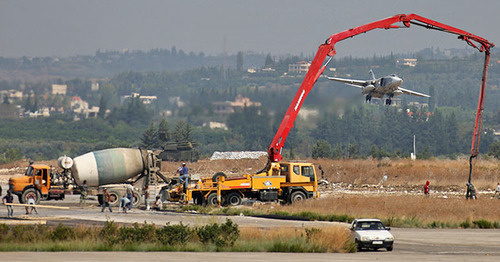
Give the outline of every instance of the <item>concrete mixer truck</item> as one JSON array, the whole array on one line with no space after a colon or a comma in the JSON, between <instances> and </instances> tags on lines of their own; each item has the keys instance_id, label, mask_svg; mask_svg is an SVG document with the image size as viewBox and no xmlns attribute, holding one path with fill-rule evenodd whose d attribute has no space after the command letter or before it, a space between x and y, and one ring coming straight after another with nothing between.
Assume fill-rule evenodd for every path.
<instances>
[{"instance_id":1,"label":"concrete mixer truck","mask_svg":"<svg viewBox=\"0 0 500 262\"><path fill-rule=\"evenodd\" d=\"M41 200L61 200L65 198L65 194L75 192L79 193L79 186L86 180L90 195L96 195L102 205L102 190L105 186L111 195L111 205L118 205L119 199L126 195L126 180L134 179L135 184L134 189L135 193L134 206L139 205L142 196L151 182L160 179L166 182L170 182L160 172L161 160L157 159L157 154L149 150L124 148L114 148L90 152L72 159L66 156L60 157L57 163L63 171L57 174L49 165L38 165L31 162L26 171L25 176L9 179L9 188L13 194L17 195L20 203L26 203L30 194L35 198L37 204Z\"/></svg>"}]
</instances>

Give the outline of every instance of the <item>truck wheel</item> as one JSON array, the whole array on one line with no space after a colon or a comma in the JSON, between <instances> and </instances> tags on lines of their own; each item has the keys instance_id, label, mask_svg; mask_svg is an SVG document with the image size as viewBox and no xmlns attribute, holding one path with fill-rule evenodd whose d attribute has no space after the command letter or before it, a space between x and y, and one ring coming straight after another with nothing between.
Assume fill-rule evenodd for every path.
<instances>
[{"instance_id":1,"label":"truck wheel","mask_svg":"<svg viewBox=\"0 0 500 262\"><path fill-rule=\"evenodd\" d=\"M217 197L217 193L216 192L212 192L214 193L209 194L207 198L206 204L209 205L218 205Z\"/></svg>"},{"instance_id":2,"label":"truck wheel","mask_svg":"<svg viewBox=\"0 0 500 262\"><path fill-rule=\"evenodd\" d=\"M212 177L212 181L215 182L217 182L219 177L221 177L221 176L225 178L227 178L226 174L222 172L218 172Z\"/></svg>"},{"instance_id":3,"label":"truck wheel","mask_svg":"<svg viewBox=\"0 0 500 262\"><path fill-rule=\"evenodd\" d=\"M137 207L141 204L141 200L142 198L140 194L138 193L140 192L134 191L134 196L133 205L131 206L136 207Z\"/></svg>"},{"instance_id":4,"label":"truck wheel","mask_svg":"<svg viewBox=\"0 0 500 262\"><path fill-rule=\"evenodd\" d=\"M290 197L290 203L292 204L305 200L306 198L305 194L301 191L296 191L292 193Z\"/></svg>"},{"instance_id":5,"label":"truck wheel","mask_svg":"<svg viewBox=\"0 0 500 262\"><path fill-rule=\"evenodd\" d=\"M233 192L229 194L225 197L225 204L229 206L237 206L241 204L242 200L241 196L239 193Z\"/></svg>"},{"instance_id":6,"label":"truck wheel","mask_svg":"<svg viewBox=\"0 0 500 262\"><path fill-rule=\"evenodd\" d=\"M35 200L35 204L39 204L41 196L37 190L33 188L28 188L30 189L27 189L23 192L22 197L21 196L23 202L21 203L27 203L28 197L29 196L33 196Z\"/></svg>"},{"instance_id":7,"label":"truck wheel","mask_svg":"<svg viewBox=\"0 0 500 262\"><path fill-rule=\"evenodd\" d=\"M112 190L110 191L109 192L110 198L109 205L112 206L117 206L119 205L119 201L121 197L119 193L116 191Z\"/></svg>"}]
</instances>

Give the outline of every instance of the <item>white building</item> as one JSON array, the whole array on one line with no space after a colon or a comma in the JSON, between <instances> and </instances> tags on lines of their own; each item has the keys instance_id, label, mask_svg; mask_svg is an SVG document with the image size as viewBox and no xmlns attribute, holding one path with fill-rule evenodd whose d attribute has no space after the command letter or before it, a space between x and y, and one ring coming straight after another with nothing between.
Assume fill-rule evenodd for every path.
<instances>
[{"instance_id":1,"label":"white building","mask_svg":"<svg viewBox=\"0 0 500 262\"><path fill-rule=\"evenodd\" d=\"M295 64L289 64L289 68L288 72L297 73L307 73L312 63L304 61L300 61Z\"/></svg>"},{"instance_id":2,"label":"white building","mask_svg":"<svg viewBox=\"0 0 500 262\"><path fill-rule=\"evenodd\" d=\"M150 104L157 100L157 96L142 96L138 93L132 92L131 95L126 95L121 97L121 103L131 98L139 98L139 100L141 100L143 104L149 105Z\"/></svg>"},{"instance_id":3,"label":"white building","mask_svg":"<svg viewBox=\"0 0 500 262\"><path fill-rule=\"evenodd\" d=\"M416 67L418 60L413 58L407 58L403 59L398 59L396 62L398 67L399 66Z\"/></svg>"},{"instance_id":4,"label":"white building","mask_svg":"<svg viewBox=\"0 0 500 262\"><path fill-rule=\"evenodd\" d=\"M61 95L65 96L67 92L67 85L64 85L52 84L52 95Z\"/></svg>"},{"instance_id":5,"label":"white building","mask_svg":"<svg viewBox=\"0 0 500 262\"><path fill-rule=\"evenodd\" d=\"M252 106L260 107L262 103L258 102L252 102L248 97L244 97L240 94L238 94L234 101L214 102L212 104L214 107L214 113L223 115L228 114L234 113L236 110L241 109Z\"/></svg>"}]
</instances>

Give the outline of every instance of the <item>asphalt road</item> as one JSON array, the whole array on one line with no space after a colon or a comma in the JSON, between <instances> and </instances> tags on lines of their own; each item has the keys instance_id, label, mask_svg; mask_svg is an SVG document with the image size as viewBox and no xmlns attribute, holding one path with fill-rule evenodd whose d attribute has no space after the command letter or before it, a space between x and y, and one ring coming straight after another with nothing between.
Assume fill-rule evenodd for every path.
<instances>
[{"instance_id":1,"label":"asphalt road","mask_svg":"<svg viewBox=\"0 0 500 262\"><path fill-rule=\"evenodd\" d=\"M264 261L272 260L301 261L328 261L332 260L345 261L371 261L375 260L390 261L400 261L404 260L413 261L421 260L434 261L498 261L500 257L500 230L462 229L416 229L394 228L390 231L395 237L394 251L390 252L383 250L371 252L362 252L351 254L291 254L269 253L158 253L149 252L145 253L129 252L87 252L80 254L71 251L73 261L100 261L104 260L113 261L159 260L178 261ZM6 208L0 208L0 223L7 223L14 224L18 223L37 222L55 225L59 223L71 225L82 223L87 224L100 224L107 220L124 223L145 222L163 225L168 222L173 224L181 222L185 224L194 225L225 221L226 216L214 216L169 212L159 212L134 209L129 213L125 214L116 212L111 213L107 212L101 213L95 201L89 201L90 206L82 207L77 207L78 196L69 196L63 203L54 201L42 203L63 206L71 206L70 210L48 209L39 209L39 215L25 216L23 207L15 207L16 220L6 218ZM231 216L230 218L242 227L273 227L277 226L288 227L315 227L330 226L334 224L348 226L341 223L306 221L284 220L239 216ZM39 254L26 252L0 253L0 261L52 261L64 257L64 254L50 253Z\"/></svg>"}]
</instances>

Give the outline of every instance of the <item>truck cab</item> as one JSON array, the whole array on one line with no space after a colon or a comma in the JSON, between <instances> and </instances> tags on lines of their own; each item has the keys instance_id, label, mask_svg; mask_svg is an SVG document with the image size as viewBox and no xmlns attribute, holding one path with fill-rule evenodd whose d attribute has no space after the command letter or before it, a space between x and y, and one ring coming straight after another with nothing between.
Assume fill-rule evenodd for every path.
<instances>
[{"instance_id":1,"label":"truck cab","mask_svg":"<svg viewBox=\"0 0 500 262\"><path fill-rule=\"evenodd\" d=\"M32 195L34 198L37 205L41 199L47 199L51 198L56 199L64 199L64 188L59 188L52 185L52 179L51 170L50 166L46 165L38 165L32 164L28 166L24 177L10 178L9 181L9 188L13 194L17 195L20 203L26 203L29 195Z\"/></svg>"},{"instance_id":2,"label":"truck cab","mask_svg":"<svg viewBox=\"0 0 500 262\"><path fill-rule=\"evenodd\" d=\"M283 162L279 164L280 170L280 174L286 177L286 183L282 183L281 188L283 191L283 200L289 203L293 203L302 200L306 198L319 198L319 193L317 190L318 184L316 172L313 163L293 162Z\"/></svg>"}]
</instances>

